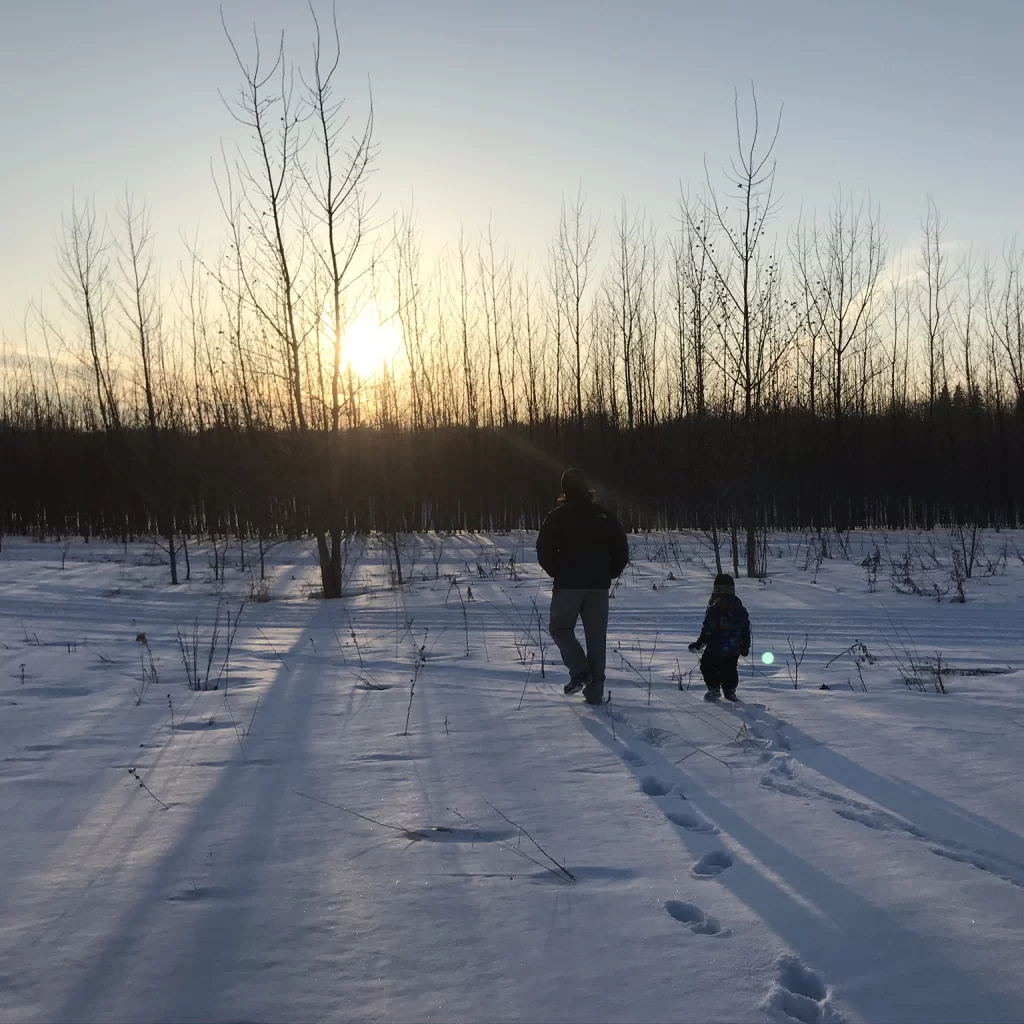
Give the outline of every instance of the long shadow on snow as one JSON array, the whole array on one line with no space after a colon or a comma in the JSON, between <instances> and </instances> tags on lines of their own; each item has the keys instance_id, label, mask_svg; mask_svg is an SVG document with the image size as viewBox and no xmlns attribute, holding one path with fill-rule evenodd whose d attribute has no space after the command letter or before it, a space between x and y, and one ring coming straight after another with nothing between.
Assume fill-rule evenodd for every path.
<instances>
[{"instance_id":1,"label":"long shadow on snow","mask_svg":"<svg viewBox=\"0 0 1024 1024\"><path fill-rule=\"evenodd\" d=\"M922 1019L922 1006L917 992L929 992L928 1019L935 1024L980 1019L1011 1022L1020 1020L1020 1007L1012 1004L1000 993L979 988L979 978L962 972L929 935L907 931L897 916L871 904L783 846L700 787L654 749L644 745L645 766L624 765L639 780L652 773L682 786L689 800L727 836L750 851L801 896L823 912L816 915L749 863L741 861L716 877L715 883L726 887L777 932L789 946L826 975L830 984L841 986L840 999L859 1010L865 1020L914 1021ZM621 759L622 744L602 722L588 714L580 717L586 729ZM676 829L678 837L694 856L706 853L708 840ZM918 979L908 975L907 949L914 949L926 969ZM642 742L626 724L616 724L617 732L634 748ZM894 973L902 971L899 985L894 983Z\"/></svg>"},{"instance_id":2,"label":"long shadow on snow","mask_svg":"<svg viewBox=\"0 0 1024 1024\"><path fill-rule=\"evenodd\" d=\"M443 823L471 829L445 809L461 802L451 787L472 776L460 771L462 758L455 754L450 738L443 735L442 693L460 695L459 719L488 720L484 729L508 729L504 719L489 715L487 693L465 685L463 678L453 687L450 678L443 677L444 666L430 661L416 686L410 735L400 739L412 759L409 763L423 806L420 819L410 823L415 826ZM410 913L445 921L453 917L460 922L456 931L440 923L437 938L445 943L452 962L464 964L468 974L476 979L472 1007L502 1005L501 977L495 977L490 967L498 953L491 941L484 896L472 883L455 887L415 886L401 902L381 909L378 919L386 933L402 935L404 916ZM486 843L468 847L461 843L440 843L425 847L420 843L406 849L406 856L418 862L409 868L410 878L434 879L440 877L471 879L489 874L499 878L522 873L514 856ZM381 962L399 977L403 971L404 951L401 940L381 953ZM406 700L405 693L395 704L400 719L404 719ZM475 713L471 714L466 701L476 703ZM481 872L481 860L489 870Z\"/></svg>"},{"instance_id":3,"label":"long shadow on snow","mask_svg":"<svg viewBox=\"0 0 1024 1024\"><path fill-rule=\"evenodd\" d=\"M954 804L909 782L881 776L813 738L791 724L759 712L758 717L785 731L786 737L793 742L792 749L785 751L796 760L829 779L904 818L936 838L997 854L1024 866L1024 837Z\"/></svg>"},{"instance_id":4,"label":"long shadow on snow","mask_svg":"<svg viewBox=\"0 0 1024 1024\"><path fill-rule=\"evenodd\" d=\"M464 723L472 720L476 734L488 736L491 743L515 744L508 718L509 687L507 670L454 657L451 661L431 659L417 682L409 736L394 736L403 729L408 696L407 682L378 697L388 702L389 740L407 752L407 784L416 788L422 808L418 817L402 822L414 828L443 822L467 828L445 809L470 798L475 806L462 809L477 815L477 804L488 795L501 804L499 793L490 792L488 769L474 765L462 747ZM403 936L406 917L438 919L437 941L445 943L447 961L460 964L475 979L472 996L464 1013L472 1019L484 1007L502 1005L507 1000L506 979L492 967L507 951L494 939L493 903L471 880L516 878L514 884L554 882L553 874L490 844L441 843L409 845L402 855L410 859L408 870L410 885L403 898L382 905L374 918L382 935ZM375 953L378 971L395 979L405 979L408 951L404 939L389 939ZM410 640L406 638L396 662L393 641L373 663L374 675L386 670L408 672ZM414 879L466 879L470 884L442 887L417 885ZM392 999L424 998L407 993L408 980L395 981ZM351 993L353 1005L374 997L359 984ZM453 737L443 734L445 714L454 707ZM355 873L363 867L348 861L349 884L357 888ZM565 894L558 890L552 902L556 916ZM370 866L364 879L371 886L377 867ZM484 819L489 826L494 815L488 811ZM416 628L424 624L417 611ZM512 838L503 831L498 827L500 838ZM458 920L456 930L445 922Z\"/></svg>"},{"instance_id":5,"label":"long shadow on snow","mask_svg":"<svg viewBox=\"0 0 1024 1024\"><path fill-rule=\"evenodd\" d=\"M459 729L467 719L475 723L475 733L489 737L489 744L507 744L512 751L522 742L508 709L518 701L519 684L509 687L507 670L472 662L465 664L456 689L444 685L451 682L427 666L422 691L418 686L413 716L417 723L408 742L424 755L417 760L417 775L426 805L439 808L451 805L453 783L463 794L492 799L502 806L510 780L481 771L473 759L485 755L468 753L461 747L459 731L450 741L440 734L446 696L458 706ZM575 887L566 885L549 868L535 866L495 847L489 854L477 847L470 861L467 848L455 844L445 848L444 875L516 880L514 884L552 886L553 898L535 903L536 944L530 943L518 954L526 957L524 970L533 971L537 984L549 984L551 959L583 954L587 944L572 927L571 919ZM480 962L483 968L476 974L480 988L472 1004L477 1008L504 1004L511 1014L503 979L488 968L495 958L509 953L491 938L495 930L489 922L494 907L482 902L478 889L468 885L459 892L459 934L445 938L452 943L453 953L471 964ZM631 870L612 867L574 867L579 883L619 881L635 877ZM493 676L493 685L477 686L482 675ZM448 890L446 912L456 895ZM493 816L489 812L483 821L489 822Z\"/></svg>"},{"instance_id":6,"label":"long shadow on snow","mask_svg":"<svg viewBox=\"0 0 1024 1024\"><path fill-rule=\"evenodd\" d=\"M232 877L232 891L250 895L256 890L257 876L278 824L281 799L289 788L290 772L276 771L253 776L243 768L223 771L218 782L193 811L192 817L139 890L133 907L121 920L115 933L110 935L52 1019L81 1021L138 1012L138 1006L125 1008L116 1003L123 965L132 961L154 939L149 927L164 910L167 897L187 872L190 856L208 836L220 842L224 825L223 815L232 809L249 784L263 785L253 799L246 825L236 844L245 853ZM249 907L234 901L216 905L214 922L206 915L189 926L196 934L173 943L176 953L184 952L188 957L184 964L175 955L162 961L157 950L150 961L168 964L164 972L148 979L150 990L142 997L152 1019L182 1020L212 1019L218 995L226 994L230 987L223 985L226 958L246 950ZM288 734L296 740L296 760L300 759L308 732L313 702L295 698L305 689L304 680L282 665L265 695L264 720L280 713ZM307 625L291 651L302 651L322 614L322 610ZM163 1006L162 1012L152 1012L156 1006Z\"/></svg>"},{"instance_id":7,"label":"long shadow on snow","mask_svg":"<svg viewBox=\"0 0 1024 1024\"><path fill-rule=\"evenodd\" d=\"M67 839L75 835L79 824L92 818L97 808L108 798L116 779L112 775L109 785L95 785L84 795L76 794L75 800L60 799L53 818L48 804L40 804L43 810L36 812L44 819L61 822L60 830L47 830L42 847L35 849L35 856L4 875L9 890L17 891L26 875L45 879L59 859L62 873L69 855L82 864L92 863L94 853L110 838L106 830L100 830L84 849L79 847L69 854ZM70 883L61 902L61 912L35 930L29 949L48 941L81 909L97 883L131 857L139 841L143 839L149 824L144 815L116 852L105 860L84 886ZM148 771L155 772L182 754L180 741L190 732L205 733L206 727L198 728L187 717L178 725L179 735L168 739L164 733L164 723L138 716L120 736L111 731L105 745L136 751L142 738L148 742L146 757L153 759ZM125 685L125 696L137 672L137 646L132 630L120 637L116 631L121 628L107 606L102 636L96 637L97 628L84 650L93 652L114 649L127 650L131 655L124 664L131 667ZM112 705L106 711L78 718L72 738L77 742L94 742L91 735L124 714L119 706ZM150 604L143 621L151 637L170 643L172 619L161 619ZM298 613L288 608L285 622L280 621L283 605L275 607L276 620L247 620L248 628L256 629L259 624L292 627L302 624ZM97 616L103 617L104 610L86 610L75 593L75 599L64 604L82 614L86 622L95 626ZM112 815L115 820L128 813L135 792L127 788L118 810ZM199 595L208 599L205 605L198 606L201 619L212 616L216 595ZM187 708L194 709L200 695L189 690ZM39 626L44 636L49 636L52 619L52 602L47 626ZM176 616L181 610L180 598L191 595L180 595L173 603ZM139 612L136 606L126 602L126 612ZM61 609L61 626L66 625L65 607ZM108 672L113 669L102 664L96 667ZM0 618L5 603L0 599ZM259 606L253 606L256 614L261 614Z\"/></svg>"}]
</instances>

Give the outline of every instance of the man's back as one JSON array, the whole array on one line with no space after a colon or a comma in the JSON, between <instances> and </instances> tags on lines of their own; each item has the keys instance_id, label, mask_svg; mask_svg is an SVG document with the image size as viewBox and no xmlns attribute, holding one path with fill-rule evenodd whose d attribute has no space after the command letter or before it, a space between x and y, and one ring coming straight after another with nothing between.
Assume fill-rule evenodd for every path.
<instances>
[{"instance_id":1,"label":"man's back","mask_svg":"<svg viewBox=\"0 0 1024 1024\"><path fill-rule=\"evenodd\" d=\"M555 589L604 589L624 570L629 558L628 542L621 524L609 510L587 497L569 497L549 513L538 535L537 548L538 559L545 572L553 578Z\"/></svg>"}]
</instances>

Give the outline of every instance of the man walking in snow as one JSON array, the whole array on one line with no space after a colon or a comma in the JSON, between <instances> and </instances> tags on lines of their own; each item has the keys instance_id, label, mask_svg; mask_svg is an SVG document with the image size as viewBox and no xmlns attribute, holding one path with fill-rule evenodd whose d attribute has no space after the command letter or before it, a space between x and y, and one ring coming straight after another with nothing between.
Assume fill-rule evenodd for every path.
<instances>
[{"instance_id":1,"label":"man walking in snow","mask_svg":"<svg viewBox=\"0 0 1024 1024\"><path fill-rule=\"evenodd\" d=\"M582 691L588 704L599 704L603 701L610 585L624 570L629 560L629 546L623 527L610 511L597 503L583 471L569 468L562 476L558 505L547 516L538 534L537 553L540 566L554 581L550 611L549 630L570 673L570 681L563 687L566 695ZM579 643L575 631L578 618L583 620L586 650Z\"/></svg>"}]
</instances>

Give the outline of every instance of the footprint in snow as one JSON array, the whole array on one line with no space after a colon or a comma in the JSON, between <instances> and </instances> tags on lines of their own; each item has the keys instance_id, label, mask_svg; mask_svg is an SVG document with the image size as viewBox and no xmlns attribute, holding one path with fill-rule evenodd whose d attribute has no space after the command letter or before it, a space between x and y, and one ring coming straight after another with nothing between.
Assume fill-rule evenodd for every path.
<instances>
[{"instance_id":1,"label":"footprint in snow","mask_svg":"<svg viewBox=\"0 0 1024 1024\"><path fill-rule=\"evenodd\" d=\"M775 790L788 795L802 797L810 795L801 784L796 781L796 768L792 758L787 754L773 753L768 760L768 770L763 776L760 782L762 787ZM826 795L822 790L821 795Z\"/></svg>"},{"instance_id":2,"label":"footprint in snow","mask_svg":"<svg viewBox=\"0 0 1024 1024\"><path fill-rule=\"evenodd\" d=\"M928 835L916 826L909 822L883 811L872 810L863 805L857 806L841 806L834 809L836 814L847 820L853 821L878 831L885 832L903 832L919 840L929 840ZM820 791L822 796L828 796L824 791Z\"/></svg>"},{"instance_id":3,"label":"footprint in snow","mask_svg":"<svg viewBox=\"0 0 1024 1024\"><path fill-rule=\"evenodd\" d=\"M777 960L777 977L763 1005L764 1009L778 1021L787 1024L794 1021L800 1024L843 1024L844 1018L836 1009L832 1001L831 993L820 974L805 965L795 956L786 953Z\"/></svg>"},{"instance_id":4,"label":"footprint in snow","mask_svg":"<svg viewBox=\"0 0 1024 1024\"><path fill-rule=\"evenodd\" d=\"M664 796L670 793L671 787L655 776L647 776L641 782L641 788L644 793L649 796Z\"/></svg>"},{"instance_id":5,"label":"footprint in snow","mask_svg":"<svg viewBox=\"0 0 1024 1024\"><path fill-rule=\"evenodd\" d=\"M718 828L712 824L687 811L665 811L665 817L672 823L682 828L695 832L713 834L718 832Z\"/></svg>"},{"instance_id":6,"label":"footprint in snow","mask_svg":"<svg viewBox=\"0 0 1024 1024\"><path fill-rule=\"evenodd\" d=\"M788 779L794 779L796 776L796 767L793 758L788 755L782 754L774 754L771 763L771 771Z\"/></svg>"},{"instance_id":7,"label":"footprint in snow","mask_svg":"<svg viewBox=\"0 0 1024 1024\"><path fill-rule=\"evenodd\" d=\"M624 761L629 764L636 767L644 766L646 762L642 757L630 748L624 747L621 754Z\"/></svg>"},{"instance_id":8,"label":"footprint in snow","mask_svg":"<svg viewBox=\"0 0 1024 1024\"><path fill-rule=\"evenodd\" d=\"M712 936L723 938L731 934L730 929L723 929L718 920L695 905L683 901L669 900L664 905L666 912L675 920L685 925L693 934Z\"/></svg>"},{"instance_id":9,"label":"footprint in snow","mask_svg":"<svg viewBox=\"0 0 1024 1024\"><path fill-rule=\"evenodd\" d=\"M733 857L725 851L718 850L704 855L694 864L691 870L694 875L701 878L712 878L718 876L733 864Z\"/></svg>"},{"instance_id":10,"label":"footprint in snow","mask_svg":"<svg viewBox=\"0 0 1024 1024\"><path fill-rule=\"evenodd\" d=\"M670 735L667 731L653 726L648 726L642 730L640 737L642 741L653 747L661 747L665 741L665 738Z\"/></svg>"},{"instance_id":11,"label":"footprint in snow","mask_svg":"<svg viewBox=\"0 0 1024 1024\"><path fill-rule=\"evenodd\" d=\"M996 861L976 853L968 851L961 852L936 846L929 846L930 852L945 859L960 863L969 865L1019 887L1024 889L1024 876L1019 865L1011 866L1007 864L1000 866Z\"/></svg>"}]
</instances>

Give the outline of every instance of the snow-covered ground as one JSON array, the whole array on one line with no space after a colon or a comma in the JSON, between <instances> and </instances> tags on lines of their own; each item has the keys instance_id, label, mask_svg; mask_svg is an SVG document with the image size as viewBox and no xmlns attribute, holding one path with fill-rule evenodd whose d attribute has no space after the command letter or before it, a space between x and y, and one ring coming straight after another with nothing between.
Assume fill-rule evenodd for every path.
<instances>
[{"instance_id":1,"label":"snow-covered ground","mask_svg":"<svg viewBox=\"0 0 1024 1024\"><path fill-rule=\"evenodd\" d=\"M212 547L190 548L192 581L173 589L152 545L40 544L5 537L0 561L0 1021L875 1021L1022 1021L1021 923L1024 919L1024 571L1021 535L990 534L963 603L950 603L948 534L833 537L823 560L815 538L778 537L771 546L768 583L738 582L752 619L757 660L742 664L741 706L708 705L687 643L697 635L714 565L705 539L681 534L631 537L633 562L613 595L608 705L594 709L562 694L563 671L542 628L550 586L535 564L532 534L405 540L402 587L392 586L388 555L375 541L353 543L343 602L310 600L317 574L311 545L279 545L266 556L272 601L248 602L253 545L228 549L227 581L214 579ZM189 690L177 633L199 647L194 670L217 689ZM879 545L876 590L860 562ZM788 636L798 652L808 642L795 690ZM939 596L897 594L890 580ZM227 638L244 601L226 668ZM208 657L214 621L221 623L212 662Z\"/></svg>"}]
</instances>

